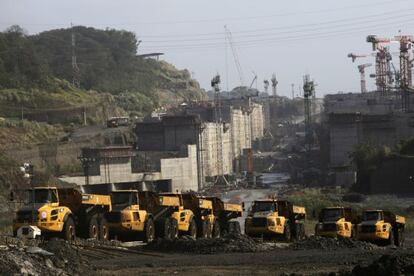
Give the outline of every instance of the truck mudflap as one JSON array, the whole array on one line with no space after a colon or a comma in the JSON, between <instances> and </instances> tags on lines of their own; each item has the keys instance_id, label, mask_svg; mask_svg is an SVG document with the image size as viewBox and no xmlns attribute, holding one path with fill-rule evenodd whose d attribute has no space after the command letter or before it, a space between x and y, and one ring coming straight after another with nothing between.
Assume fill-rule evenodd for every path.
<instances>
[{"instance_id":1,"label":"truck mudflap","mask_svg":"<svg viewBox=\"0 0 414 276\"><path fill-rule=\"evenodd\" d=\"M36 226L26 225L28 226L21 226L17 231L17 237L22 238L31 239L35 239L38 237L40 237L42 232L40 228Z\"/></svg>"}]
</instances>

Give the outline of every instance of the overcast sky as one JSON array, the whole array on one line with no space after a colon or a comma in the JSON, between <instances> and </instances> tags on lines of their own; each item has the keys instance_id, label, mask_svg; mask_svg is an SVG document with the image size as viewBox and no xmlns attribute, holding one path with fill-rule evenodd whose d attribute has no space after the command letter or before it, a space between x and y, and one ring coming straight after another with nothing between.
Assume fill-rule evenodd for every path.
<instances>
[{"instance_id":1,"label":"overcast sky","mask_svg":"<svg viewBox=\"0 0 414 276\"><path fill-rule=\"evenodd\" d=\"M90 26L103 29L107 27L133 31L142 42L139 47L139 53L160 52L165 53L164 60L174 64L181 69L187 68L205 89L210 89L210 80L216 72L222 74L222 89L231 88L240 84L231 48L225 46L224 24L232 32L233 42L244 77L244 85L250 85L256 71L258 78L257 88L263 90L263 79L269 79L274 72L279 82L278 93L291 96L291 84L295 83L296 95L304 74L309 73L318 84L317 95L360 90L357 64L374 62L373 58L358 59L355 64L346 56L350 52L365 54L371 52L371 46L366 42L366 36L373 33L382 36L397 36L399 29L405 34L414 34L414 0L350 0L344 1L322 0L293 0L289 1L265 0L146 0L73 0L69 1L47 0L0 0L0 29L4 31L9 25L18 24L32 34L55 28L68 28L70 24ZM369 90L375 88L373 79L368 79ZM374 67L370 67L366 75L374 72ZM398 66L398 57L394 56L395 65ZM228 71L226 67L226 48L227 54ZM396 52L397 46L393 45Z\"/></svg>"}]
</instances>

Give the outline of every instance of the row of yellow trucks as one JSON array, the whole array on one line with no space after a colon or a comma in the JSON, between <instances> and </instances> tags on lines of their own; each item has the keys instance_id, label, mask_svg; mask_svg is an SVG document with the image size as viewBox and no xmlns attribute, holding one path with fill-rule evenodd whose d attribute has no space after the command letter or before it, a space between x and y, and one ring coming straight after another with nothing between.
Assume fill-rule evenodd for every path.
<instances>
[{"instance_id":1,"label":"row of yellow trucks","mask_svg":"<svg viewBox=\"0 0 414 276\"><path fill-rule=\"evenodd\" d=\"M171 239L184 235L194 238L216 238L228 232L240 232L240 224L236 219L242 216L244 205L227 203L216 197L205 197L190 193L157 193L148 191L126 190L113 191L109 195L85 194L74 188L38 187L27 191L28 199L23 207L16 212L13 225L13 235L27 237L46 236L59 236L72 241L76 236L104 240L115 238L122 240L142 240L149 243L156 238L166 238ZM365 210L360 217L353 209L345 207L329 207L321 210L315 232L316 236L353 238L366 241L379 242L401 246L404 240L405 218L383 210ZM245 219L245 234L252 237L271 238L279 238L288 242L305 238L305 225L306 211L304 207L297 206L284 199L269 198L254 201Z\"/></svg>"},{"instance_id":2,"label":"row of yellow trucks","mask_svg":"<svg viewBox=\"0 0 414 276\"><path fill-rule=\"evenodd\" d=\"M27 191L27 202L16 212L13 225L13 235L27 237L46 236L59 236L68 240L73 240L77 236L105 240L114 237L121 239L139 239L149 242L156 238L174 238L184 234L196 238L204 238L217 237L227 232L240 231L240 225L235 219L242 216L242 205L226 203L215 197L203 197L192 194L157 193L148 191L142 192L134 190L113 191L110 195L84 194L73 188L37 187Z\"/></svg>"}]
</instances>

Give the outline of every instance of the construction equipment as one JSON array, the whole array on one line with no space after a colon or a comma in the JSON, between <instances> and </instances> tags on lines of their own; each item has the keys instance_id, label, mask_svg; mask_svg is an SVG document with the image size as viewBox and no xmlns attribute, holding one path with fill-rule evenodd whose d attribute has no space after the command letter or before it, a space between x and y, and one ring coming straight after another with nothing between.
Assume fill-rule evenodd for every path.
<instances>
[{"instance_id":1,"label":"construction equipment","mask_svg":"<svg viewBox=\"0 0 414 276\"><path fill-rule=\"evenodd\" d=\"M264 82L264 91L267 95L268 94L269 82L266 78L263 82Z\"/></svg>"},{"instance_id":2,"label":"construction equipment","mask_svg":"<svg viewBox=\"0 0 414 276\"><path fill-rule=\"evenodd\" d=\"M182 194L184 204L184 208L189 209L193 212L195 221L197 225L197 237L202 238L215 238L219 237L223 234L231 232L236 232L240 233L240 223L232 219L242 216L242 206L238 204L225 203L217 197L202 197L192 193Z\"/></svg>"},{"instance_id":3,"label":"construction equipment","mask_svg":"<svg viewBox=\"0 0 414 276\"><path fill-rule=\"evenodd\" d=\"M276 78L276 74L272 74L271 83L272 81L272 95L275 96L277 95L277 88L278 82Z\"/></svg>"},{"instance_id":4,"label":"construction equipment","mask_svg":"<svg viewBox=\"0 0 414 276\"><path fill-rule=\"evenodd\" d=\"M111 192L111 197L113 208L112 212L106 214L111 236L116 236L121 239L130 238L139 239L149 243L156 237L169 239L178 237L179 234L186 234L195 238L196 234L195 224L192 220L193 216L192 212L183 208L181 196L177 194L157 194L149 191L139 192L136 190L121 190Z\"/></svg>"},{"instance_id":5,"label":"construction equipment","mask_svg":"<svg viewBox=\"0 0 414 276\"><path fill-rule=\"evenodd\" d=\"M236 68L238 72L240 83L241 86L244 86L244 77L243 72L236 49L234 45L232 34L228 27L225 24L224 28L225 32L225 41L228 42L232 51L233 56Z\"/></svg>"},{"instance_id":6,"label":"construction equipment","mask_svg":"<svg viewBox=\"0 0 414 276\"><path fill-rule=\"evenodd\" d=\"M400 216L388 211L380 210L367 210L363 212L362 218L362 222L357 226L357 237L359 240L383 243L390 245L394 244L397 246L402 246L404 241L404 232L406 221L405 217Z\"/></svg>"},{"instance_id":7,"label":"construction equipment","mask_svg":"<svg viewBox=\"0 0 414 276\"><path fill-rule=\"evenodd\" d=\"M272 238L282 237L284 241L290 242L292 239L299 240L305 238L305 231L304 222L306 215L306 211L304 207L296 206L287 200L277 199L263 199L261 200L256 200L253 202L251 210L245 220L245 234L254 237L267 237Z\"/></svg>"},{"instance_id":8,"label":"construction equipment","mask_svg":"<svg viewBox=\"0 0 414 276\"><path fill-rule=\"evenodd\" d=\"M368 63L364 64L358 65L358 69L360 73L361 81L361 93L365 93L367 92L365 76L365 68L372 66L372 64L371 63Z\"/></svg>"},{"instance_id":9,"label":"construction equipment","mask_svg":"<svg viewBox=\"0 0 414 276\"><path fill-rule=\"evenodd\" d=\"M111 211L111 201L109 196L92 194L83 194L76 189L72 188L42 187L38 187L27 190L28 199L24 206L17 211L13 224L13 233L16 237L18 233L24 237L34 232L38 232L34 226L40 229L40 234L45 237L58 235L68 240L73 240L78 235L87 238L101 239L104 240L108 239L108 226L104 213Z\"/></svg>"},{"instance_id":10,"label":"construction equipment","mask_svg":"<svg viewBox=\"0 0 414 276\"><path fill-rule=\"evenodd\" d=\"M355 236L356 232L354 228L358 222L358 218L355 211L353 209L345 207L329 207L322 209L319 215L319 221L315 227L315 235L319 236L330 237L341 237L350 238Z\"/></svg>"}]
</instances>

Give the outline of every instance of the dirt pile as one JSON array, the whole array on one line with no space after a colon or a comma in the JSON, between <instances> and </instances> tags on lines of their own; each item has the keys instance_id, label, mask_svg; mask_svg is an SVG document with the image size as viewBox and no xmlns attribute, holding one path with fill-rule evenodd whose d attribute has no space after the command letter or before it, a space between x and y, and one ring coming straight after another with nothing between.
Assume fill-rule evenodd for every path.
<instances>
[{"instance_id":1,"label":"dirt pile","mask_svg":"<svg viewBox=\"0 0 414 276\"><path fill-rule=\"evenodd\" d=\"M77 248L63 240L53 239L48 241L42 242L30 240L26 241L9 238L0 238L0 270L3 275L23 274L26 275L68 275L89 273L92 272L91 268L84 258L80 254Z\"/></svg>"},{"instance_id":2,"label":"dirt pile","mask_svg":"<svg viewBox=\"0 0 414 276\"><path fill-rule=\"evenodd\" d=\"M253 252L264 251L265 247L255 241L246 235L231 233L219 238L213 239L199 239L195 240L189 237L185 236L178 239L171 240L163 239L158 239L153 242L146 245L145 249L153 251L173 252L203 254L227 253L234 252Z\"/></svg>"},{"instance_id":3,"label":"dirt pile","mask_svg":"<svg viewBox=\"0 0 414 276\"><path fill-rule=\"evenodd\" d=\"M345 238L329 238L317 236L312 236L304 240L299 241L291 245L291 248L300 250L301 249L313 249L332 250L348 248L356 248L364 250L372 250L378 248L378 246L367 242L359 241L354 240Z\"/></svg>"},{"instance_id":4,"label":"dirt pile","mask_svg":"<svg viewBox=\"0 0 414 276\"><path fill-rule=\"evenodd\" d=\"M357 265L352 271L352 275L414 275L414 255L412 252L411 254L401 255L384 255L367 266Z\"/></svg>"}]
</instances>

